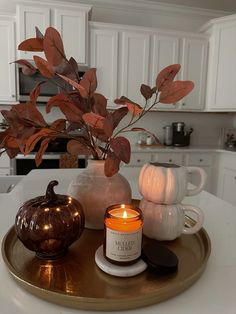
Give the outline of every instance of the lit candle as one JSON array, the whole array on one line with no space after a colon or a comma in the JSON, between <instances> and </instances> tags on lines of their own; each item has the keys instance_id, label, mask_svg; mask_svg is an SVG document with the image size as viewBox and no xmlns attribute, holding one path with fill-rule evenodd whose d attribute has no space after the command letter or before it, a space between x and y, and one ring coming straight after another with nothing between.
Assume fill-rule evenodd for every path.
<instances>
[{"instance_id":1,"label":"lit candle","mask_svg":"<svg viewBox=\"0 0 236 314\"><path fill-rule=\"evenodd\" d=\"M141 255L142 238L142 234L143 218L142 213L140 209L132 205L122 204L116 204L118 205L113 205L107 208L104 221L105 226L104 249L104 255L106 259L112 263L119 265L129 265L133 263L138 260Z\"/></svg>"}]
</instances>

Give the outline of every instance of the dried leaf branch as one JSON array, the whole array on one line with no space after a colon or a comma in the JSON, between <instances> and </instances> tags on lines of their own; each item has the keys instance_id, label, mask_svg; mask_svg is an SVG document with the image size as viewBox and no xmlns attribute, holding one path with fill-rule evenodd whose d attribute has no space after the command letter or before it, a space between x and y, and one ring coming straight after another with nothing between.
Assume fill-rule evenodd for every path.
<instances>
[{"instance_id":1,"label":"dried leaf branch","mask_svg":"<svg viewBox=\"0 0 236 314\"><path fill-rule=\"evenodd\" d=\"M56 28L48 27L44 35L36 27L36 37L25 40L17 48L26 51L43 51L46 59L34 55L35 66L23 59L14 61L21 66L24 75L34 75L38 70L46 80L37 84L30 95L30 101L12 106L11 110L2 110L1 112L7 123L8 127L0 135L0 154L5 151L12 159L20 152L28 155L34 148L36 144L40 142L40 147L36 155L36 166L41 163L42 157L50 142L59 137L68 138L67 151L74 155L89 155L96 159L105 159L105 175L111 176L118 172L121 161L129 164L131 151L129 140L120 135L123 133L143 130L151 135L147 129L132 127L158 103L175 103L188 94L193 89L194 85L192 81L173 81L180 68L179 64L169 65L157 75L155 87L141 84L140 91L145 100L145 104L143 108L138 104L123 96L114 101L119 107L111 112L107 108L107 99L102 95L96 92L97 84L96 69L88 69L81 80L79 76L79 69L75 59L66 57L62 39ZM45 81L49 81L58 86L60 90L57 95L50 98L46 106L46 113L50 112L53 107L58 107L65 118L56 120L50 126L36 107L37 99L40 94L41 87ZM129 112L131 116L129 122L119 130L117 130L118 125ZM153 135L158 143L158 138ZM148 106L152 99L152 105Z\"/></svg>"}]
</instances>

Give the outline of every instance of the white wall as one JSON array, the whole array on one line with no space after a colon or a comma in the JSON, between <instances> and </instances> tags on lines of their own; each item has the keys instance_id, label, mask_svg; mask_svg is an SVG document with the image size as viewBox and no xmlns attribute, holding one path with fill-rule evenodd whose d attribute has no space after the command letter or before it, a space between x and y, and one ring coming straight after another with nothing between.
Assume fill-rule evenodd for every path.
<instances>
[{"instance_id":1,"label":"white wall","mask_svg":"<svg viewBox=\"0 0 236 314\"><path fill-rule=\"evenodd\" d=\"M169 29L192 31L196 31L206 22L210 19L228 14L228 12L194 8L188 7L183 7L173 4L155 2L156 1L134 0L87 0L60 0L57 2L71 2L89 4L93 5L91 20L101 22L113 23L117 24L136 25L151 27L159 27ZM15 0L0 0L0 13L6 12L15 13ZM41 0L39 5L43 5L44 2L52 2L48 0ZM39 4L38 0L30 0L38 4Z\"/></svg>"},{"instance_id":2,"label":"white wall","mask_svg":"<svg viewBox=\"0 0 236 314\"><path fill-rule=\"evenodd\" d=\"M173 122L185 122L187 129L191 127L195 130L193 132L191 135L191 144L193 145L200 146L211 145L215 146L220 144L220 137L222 133L222 128L229 128L233 127L233 115L225 113L194 113L172 112L152 112L137 122L136 127L141 127L145 128L153 133L163 142L163 126L170 124ZM133 144L137 142L138 132L131 132L128 137ZM125 121L121 124L125 126Z\"/></svg>"}]
</instances>

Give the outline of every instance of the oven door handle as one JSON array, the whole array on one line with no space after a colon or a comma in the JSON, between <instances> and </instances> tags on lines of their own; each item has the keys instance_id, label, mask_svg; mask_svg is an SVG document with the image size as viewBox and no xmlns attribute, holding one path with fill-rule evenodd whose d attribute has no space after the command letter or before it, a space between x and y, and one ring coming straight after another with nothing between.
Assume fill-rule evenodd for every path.
<instances>
[{"instance_id":1,"label":"oven door handle","mask_svg":"<svg viewBox=\"0 0 236 314\"><path fill-rule=\"evenodd\" d=\"M57 154L53 153L51 154L44 154L42 157L42 159L47 159L56 160L60 159L61 154ZM34 152L32 155L32 153L28 155L19 154L14 158L19 159L31 159L29 160L35 159L36 154Z\"/></svg>"}]
</instances>

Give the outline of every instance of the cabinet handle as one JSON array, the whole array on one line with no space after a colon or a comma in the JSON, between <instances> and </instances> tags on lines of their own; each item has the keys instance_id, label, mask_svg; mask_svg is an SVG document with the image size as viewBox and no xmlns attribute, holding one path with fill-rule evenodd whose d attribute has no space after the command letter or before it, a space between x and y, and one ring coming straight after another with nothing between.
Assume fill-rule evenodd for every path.
<instances>
[{"instance_id":1,"label":"cabinet handle","mask_svg":"<svg viewBox=\"0 0 236 314\"><path fill-rule=\"evenodd\" d=\"M185 103L182 103L182 106L185 106Z\"/></svg>"},{"instance_id":2,"label":"cabinet handle","mask_svg":"<svg viewBox=\"0 0 236 314\"><path fill-rule=\"evenodd\" d=\"M172 162L172 159L169 159L169 162Z\"/></svg>"},{"instance_id":3,"label":"cabinet handle","mask_svg":"<svg viewBox=\"0 0 236 314\"><path fill-rule=\"evenodd\" d=\"M137 162L141 162L141 160L139 159L137 159Z\"/></svg>"},{"instance_id":4,"label":"cabinet handle","mask_svg":"<svg viewBox=\"0 0 236 314\"><path fill-rule=\"evenodd\" d=\"M204 160L202 159L198 160L201 162Z\"/></svg>"},{"instance_id":5,"label":"cabinet handle","mask_svg":"<svg viewBox=\"0 0 236 314\"><path fill-rule=\"evenodd\" d=\"M236 176L234 178L236 181Z\"/></svg>"},{"instance_id":6,"label":"cabinet handle","mask_svg":"<svg viewBox=\"0 0 236 314\"><path fill-rule=\"evenodd\" d=\"M13 98L16 96L13 94L10 96Z\"/></svg>"}]
</instances>

